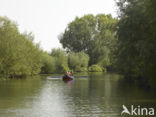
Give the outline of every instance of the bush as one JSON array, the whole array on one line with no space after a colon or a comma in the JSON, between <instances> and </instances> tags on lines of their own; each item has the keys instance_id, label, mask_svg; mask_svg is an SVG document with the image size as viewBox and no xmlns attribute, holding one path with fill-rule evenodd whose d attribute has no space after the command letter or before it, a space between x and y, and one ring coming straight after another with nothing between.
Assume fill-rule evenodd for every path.
<instances>
[{"instance_id":1,"label":"bush","mask_svg":"<svg viewBox=\"0 0 156 117\"><path fill-rule=\"evenodd\" d=\"M88 68L86 67L76 67L75 71L78 72L87 72L88 70Z\"/></svg>"},{"instance_id":2,"label":"bush","mask_svg":"<svg viewBox=\"0 0 156 117\"><path fill-rule=\"evenodd\" d=\"M88 71L93 72L102 72L106 69L104 69L98 65L96 64L93 65L88 68ZM106 71L105 70L105 72L106 72Z\"/></svg>"},{"instance_id":3,"label":"bush","mask_svg":"<svg viewBox=\"0 0 156 117\"><path fill-rule=\"evenodd\" d=\"M87 71L88 64L89 60L89 56L83 52L80 52L76 53L73 52L69 53L68 59L68 63L70 68L71 69L75 71Z\"/></svg>"},{"instance_id":4,"label":"bush","mask_svg":"<svg viewBox=\"0 0 156 117\"><path fill-rule=\"evenodd\" d=\"M51 56L47 53L43 53L42 62L43 65L41 69L41 73L47 74L54 73L55 73L56 69L55 65L55 61L54 57Z\"/></svg>"},{"instance_id":5,"label":"bush","mask_svg":"<svg viewBox=\"0 0 156 117\"><path fill-rule=\"evenodd\" d=\"M56 73L63 73L69 70L68 65L68 57L66 53L63 49L57 48L59 49L52 49L52 51L50 55L54 58L55 64L55 69L56 67L55 72Z\"/></svg>"}]
</instances>

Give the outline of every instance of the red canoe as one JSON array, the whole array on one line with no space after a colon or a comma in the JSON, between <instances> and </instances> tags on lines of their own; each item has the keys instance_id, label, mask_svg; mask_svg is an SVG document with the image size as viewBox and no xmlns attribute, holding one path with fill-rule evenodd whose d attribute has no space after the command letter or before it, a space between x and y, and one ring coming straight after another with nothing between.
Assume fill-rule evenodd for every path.
<instances>
[{"instance_id":1,"label":"red canoe","mask_svg":"<svg viewBox=\"0 0 156 117\"><path fill-rule=\"evenodd\" d=\"M75 79L74 78L74 76L66 75L64 75L63 78L63 80L68 81Z\"/></svg>"}]
</instances>

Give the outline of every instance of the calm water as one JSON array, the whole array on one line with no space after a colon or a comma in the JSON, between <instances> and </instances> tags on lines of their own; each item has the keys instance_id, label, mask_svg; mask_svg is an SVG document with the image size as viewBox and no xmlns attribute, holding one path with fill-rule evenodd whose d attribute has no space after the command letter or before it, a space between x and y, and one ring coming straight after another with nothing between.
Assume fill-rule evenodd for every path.
<instances>
[{"instance_id":1,"label":"calm water","mask_svg":"<svg viewBox=\"0 0 156 117\"><path fill-rule=\"evenodd\" d=\"M132 105L139 105L143 107L155 107L156 103L156 99L155 92L150 89L147 89L139 86L134 83L129 82L125 82L121 76L116 74L91 73L89 74L77 74L75 80L71 82L66 83L62 81L61 76L62 75L41 76L36 76L28 78L20 79L13 79L9 80L1 79L0 82L0 117L121 117L122 106L123 104L129 107Z\"/></svg>"}]
</instances>

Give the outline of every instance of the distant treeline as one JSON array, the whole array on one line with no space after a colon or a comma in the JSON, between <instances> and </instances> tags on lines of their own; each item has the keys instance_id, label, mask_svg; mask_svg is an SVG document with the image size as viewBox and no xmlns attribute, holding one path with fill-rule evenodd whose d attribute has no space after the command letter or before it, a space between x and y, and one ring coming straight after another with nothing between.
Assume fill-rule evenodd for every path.
<instances>
[{"instance_id":1,"label":"distant treeline","mask_svg":"<svg viewBox=\"0 0 156 117\"><path fill-rule=\"evenodd\" d=\"M63 73L69 70L78 72L89 71L93 72L95 71L99 72L106 71L106 66L110 65L109 55L113 49L106 47L109 46L113 47L112 46L115 33L113 29L116 23L116 19L112 18L111 15L103 15L103 14L95 17L92 15L87 15L77 20L83 23L81 24L83 25L79 24L77 28L75 26L75 33L77 29L81 32L76 36L80 37L82 32L80 31L84 31L84 32L85 33L81 35L85 37L86 32L85 31L87 31L94 30L90 29L91 25L93 29L98 30L95 28L98 28L96 20L99 20L99 25L101 25L101 31L102 29L102 25L109 25L107 28L106 26L102 36L100 33L94 32L97 39L94 40L95 37L93 37L93 32L89 32L88 36L92 36L92 39L90 39L94 41L90 43L86 42L82 42L89 38L88 37L81 41L82 44L84 43L86 47L93 45L91 49L87 53L87 49L83 49L76 51L68 51L68 49L62 50L64 49L54 49L49 53L42 50L40 48L39 44L36 44L32 41L34 40L34 36L30 33L24 32L26 33L20 33L18 29L17 24L6 17L0 17L0 75L10 77L23 77L28 75L32 75L41 73L45 74L56 73ZM106 41L110 43L106 44L102 41L103 36L105 36L110 37L105 40ZM74 40L75 45L79 47L81 44L78 43ZM91 24L89 21L93 19L95 24ZM88 24L88 29L84 29ZM104 24L105 19L108 23ZM111 22L108 22L111 18ZM111 28L113 31L109 31ZM77 21L74 22L77 23ZM87 18L89 19L84 19ZM81 28L78 27L80 26ZM73 41L72 39L71 42ZM89 63L89 68L88 66Z\"/></svg>"},{"instance_id":2,"label":"distant treeline","mask_svg":"<svg viewBox=\"0 0 156 117\"><path fill-rule=\"evenodd\" d=\"M127 77L136 78L152 79L156 77L156 14L156 1L152 0L118 0L117 4L118 8L118 18L113 18L111 15L99 14L95 16L91 14L85 15L82 17L76 17L73 21L68 24L64 32L59 35L59 40L62 45L64 49L54 49L49 53L45 52L39 48L39 44L35 44L33 41L34 37L31 33L21 33L19 32L16 24L5 17L0 17L0 74L6 75L12 77L30 75L41 73L62 73L69 70L76 71L114 71L119 72L123 74Z\"/></svg>"},{"instance_id":3,"label":"distant treeline","mask_svg":"<svg viewBox=\"0 0 156 117\"><path fill-rule=\"evenodd\" d=\"M59 48L57 49L52 49L52 52L50 54L45 52L43 54L43 58L42 56L43 60L42 59L43 63L43 66L41 68L41 73L48 73L46 74L53 73L65 73L65 72L70 70L73 71L88 71L88 68L89 56L83 52L80 52L76 53L72 52L67 54L63 49L59 49Z\"/></svg>"}]
</instances>

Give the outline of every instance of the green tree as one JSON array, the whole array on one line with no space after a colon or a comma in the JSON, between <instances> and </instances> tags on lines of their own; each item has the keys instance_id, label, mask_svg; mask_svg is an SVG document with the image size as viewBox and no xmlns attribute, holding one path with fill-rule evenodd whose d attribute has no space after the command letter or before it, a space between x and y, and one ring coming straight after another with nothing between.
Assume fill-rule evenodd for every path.
<instances>
[{"instance_id":1,"label":"green tree","mask_svg":"<svg viewBox=\"0 0 156 117\"><path fill-rule=\"evenodd\" d=\"M6 17L0 17L0 74L4 74L9 76L12 77L18 76L19 77L27 75L37 74L40 72L41 62L41 51L39 48L39 44L34 44L33 41L33 36L31 33L27 34L28 33L23 34L19 32L16 23L13 22Z\"/></svg>"},{"instance_id":2,"label":"green tree","mask_svg":"<svg viewBox=\"0 0 156 117\"><path fill-rule=\"evenodd\" d=\"M93 35L95 31L96 24L96 20L93 15L87 15L81 18L76 17L75 20L70 23L69 23L62 36L60 36L60 42L67 51L71 51L78 52L83 51L88 52L90 48L90 44L94 37L93 36Z\"/></svg>"},{"instance_id":3,"label":"green tree","mask_svg":"<svg viewBox=\"0 0 156 117\"><path fill-rule=\"evenodd\" d=\"M118 69L127 76L134 77L148 78L152 78L156 77L155 73L156 71L156 50L155 52L156 44L156 39L155 41L156 36L155 31L156 31L155 20L156 16L154 15L156 10L154 6L155 4L156 6L156 2L151 0L132 0L134 1L128 0L120 0L120 1L116 3L118 4L120 13L119 16L120 20L118 25L119 29L117 35L118 35L118 39L117 62Z\"/></svg>"},{"instance_id":4,"label":"green tree","mask_svg":"<svg viewBox=\"0 0 156 117\"><path fill-rule=\"evenodd\" d=\"M86 15L80 18L76 17L75 20L68 24L68 25L64 32L59 38L60 42L63 46L69 53L69 51L78 52L83 51L89 55L90 59L90 65L93 64L99 64L103 67L110 65L111 61L110 63L111 54L113 51L115 47L114 46L117 39L115 37L116 33L116 29L117 19L111 17L113 16L109 15L99 14L96 16L90 15Z\"/></svg>"}]
</instances>

